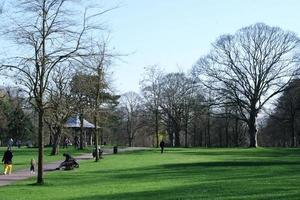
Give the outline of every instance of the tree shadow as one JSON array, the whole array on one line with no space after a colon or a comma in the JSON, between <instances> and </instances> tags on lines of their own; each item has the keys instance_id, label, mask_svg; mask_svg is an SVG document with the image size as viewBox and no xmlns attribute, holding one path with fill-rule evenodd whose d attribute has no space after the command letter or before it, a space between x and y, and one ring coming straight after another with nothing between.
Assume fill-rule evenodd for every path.
<instances>
[{"instance_id":1,"label":"tree shadow","mask_svg":"<svg viewBox=\"0 0 300 200\"><path fill-rule=\"evenodd\" d=\"M293 175L295 171L289 170L281 171L279 174L277 170L268 171L269 167L275 168L285 166L291 166L300 169L300 161L296 162L288 161L227 161L223 162L208 162L186 163L166 164L149 167L145 167L122 170L111 172L112 173L106 172L108 177L109 175L112 179L125 180L141 180L170 179L186 178L198 176L205 176L213 178L214 181L219 180L238 179L249 178L253 179L258 178L275 177L279 177L289 175ZM256 172L259 168L263 173ZM205 177L202 181L206 181Z\"/></svg>"},{"instance_id":2,"label":"tree shadow","mask_svg":"<svg viewBox=\"0 0 300 200\"><path fill-rule=\"evenodd\" d=\"M260 183L254 191L249 188L234 192L230 191L230 186L225 186L221 187L217 185L213 184L201 183L196 184L190 183L192 184L187 185L171 187L163 189L148 189L143 191L125 192L116 193L110 194L100 194L74 198L69 198L69 200L87 200L85 199L94 200L104 199L107 200L150 200L157 199L162 200L167 199L165 200L178 199L176 200L192 199L196 200L201 199L250 199L248 200L255 199L298 199L300 192L295 189L279 188L260 188Z\"/></svg>"},{"instance_id":3,"label":"tree shadow","mask_svg":"<svg viewBox=\"0 0 300 200\"><path fill-rule=\"evenodd\" d=\"M298 148L285 148L287 149L279 148L259 148L255 149L247 148L217 148L209 149L211 148L206 148L196 149L193 148L189 149L176 149L169 152L175 152L179 154L188 155L210 156L233 156L238 157L236 156L245 157L287 157L285 156L294 157L300 157L300 149Z\"/></svg>"}]
</instances>

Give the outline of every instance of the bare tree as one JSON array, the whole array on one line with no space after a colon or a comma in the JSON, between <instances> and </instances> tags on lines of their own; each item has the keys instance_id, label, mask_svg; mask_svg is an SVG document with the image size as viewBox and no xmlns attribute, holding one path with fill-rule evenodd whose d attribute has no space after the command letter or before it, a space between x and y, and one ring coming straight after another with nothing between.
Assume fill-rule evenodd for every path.
<instances>
[{"instance_id":1,"label":"bare tree","mask_svg":"<svg viewBox=\"0 0 300 200\"><path fill-rule=\"evenodd\" d=\"M22 46L26 53L22 53L23 56L19 56L7 61L2 67L12 69L16 71L18 80L23 86L27 88L28 93L38 114L38 142L39 150L37 184L44 184L43 171L44 139L43 127L44 123L43 119L46 107L46 102L44 101L49 83L49 79L53 71L56 67L72 58L79 56L85 48L82 45L85 34L90 30L96 28L96 26L91 26L90 22L92 18L106 12L105 11L96 15L88 16L86 10L82 14L82 21L81 25L74 20L79 18L74 16L81 12L70 11L68 8L76 8L79 4L72 6L73 1L63 0L20 0L15 7L21 9L15 12L18 18L11 18L7 33L14 39L17 44Z\"/></svg>"},{"instance_id":2,"label":"bare tree","mask_svg":"<svg viewBox=\"0 0 300 200\"><path fill-rule=\"evenodd\" d=\"M160 107L162 110L162 118L168 130L170 140L176 147L180 146L180 133L183 129L183 126L186 122L186 129L185 127L186 135L185 137L187 145L187 126L189 122L190 118L190 113L189 113L191 98L190 98L193 91L193 81L187 77L184 73L170 73L163 77L161 89L162 93L161 92L162 97L160 103Z\"/></svg>"},{"instance_id":3,"label":"bare tree","mask_svg":"<svg viewBox=\"0 0 300 200\"><path fill-rule=\"evenodd\" d=\"M128 140L128 145L131 146L133 145L133 142L140 128L141 129L144 125L144 124L142 120L142 99L137 93L133 92L128 92L124 94L123 94L121 98L121 110L123 111L124 119L126 122L126 129Z\"/></svg>"},{"instance_id":4,"label":"bare tree","mask_svg":"<svg viewBox=\"0 0 300 200\"><path fill-rule=\"evenodd\" d=\"M70 81L71 92L72 98L75 103L74 110L79 117L80 123L80 136L79 141L80 139L79 149L83 149L84 145L83 137L84 131L83 124L83 120L86 116L87 112L91 111L90 110L89 105L90 91L89 93L90 88L91 80L89 76L79 71L77 71L72 78L71 83Z\"/></svg>"},{"instance_id":5,"label":"bare tree","mask_svg":"<svg viewBox=\"0 0 300 200\"><path fill-rule=\"evenodd\" d=\"M218 95L217 101L221 104L228 103L236 105L238 107L240 119L247 123L250 140L250 147L257 147L257 130L256 125L257 115L266 103L285 88L297 74L298 68L295 52L299 46L299 40L294 33L281 30L280 28L268 26L264 24L259 23L254 25L240 29L233 35L223 35L214 43L211 53L207 56L200 59L194 69L199 75L204 84Z\"/></svg>"},{"instance_id":6,"label":"bare tree","mask_svg":"<svg viewBox=\"0 0 300 200\"><path fill-rule=\"evenodd\" d=\"M155 65L147 68L146 69L146 73L144 78L141 82L140 85L142 86L142 90L143 96L146 102L146 106L150 112L154 115L155 120L155 128L156 146L158 149L159 145L159 132L160 110L159 112L160 106L161 96L161 92L163 73L161 69L157 66Z\"/></svg>"},{"instance_id":7,"label":"bare tree","mask_svg":"<svg viewBox=\"0 0 300 200\"><path fill-rule=\"evenodd\" d=\"M274 111L270 114L266 124L263 130L263 137L265 137L267 132L272 131L272 135L269 136L272 138L272 141L266 140L264 143L269 142L268 146L269 145L273 146L280 140L285 141L280 143L286 146L295 147L299 144L299 121L300 101L299 103L300 97L300 82L298 78L289 84L289 85L279 98L276 100L275 105Z\"/></svg>"},{"instance_id":8,"label":"bare tree","mask_svg":"<svg viewBox=\"0 0 300 200\"><path fill-rule=\"evenodd\" d=\"M93 119L95 127L94 134L95 147L97 150L98 146L99 136L98 132L100 124L100 121L105 122L105 113L104 108L105 104L115 103L119 97L113 95L109 87L108 69L111 64L113 59L117 57L118 55L111 52L108 46L108 39L107 39L100 42L95 43L92 48L89 49L89 56L82 60L82 69L86 70L87 73L90 80L90 84L88 85L89 97L89 101L93 114ZM98 162L99 158L98 152L96 150L96 157L95 161ZM100 127L102 132L104 127Z\"/></svg>"},{"instance_id":9,"label":"bare tree","mask_svg":"<svg viewBox=\"0 0 300 200\"><path fill-rule=\"evenodd\" d=\"M50 130L50 133L53 137L53 141L51 155L57 155L59 150L59 144L61 140L62 132L64 127L63 127L67 120L74 112L74 103L70 91L70 87L71 73L67 66L66 68L62 66L56 69L55 68L52 78L51 85L49 89L49 95L47 96L48 108L45 113L45 122L48 126Z\"/></svg>"}]
</instances>

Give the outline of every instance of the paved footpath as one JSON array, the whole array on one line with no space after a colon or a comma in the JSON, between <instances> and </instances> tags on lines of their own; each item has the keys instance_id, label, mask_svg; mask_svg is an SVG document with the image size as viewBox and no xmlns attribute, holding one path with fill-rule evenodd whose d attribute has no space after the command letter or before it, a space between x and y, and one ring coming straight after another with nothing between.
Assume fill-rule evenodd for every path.
<instances>
[{"instance_id":1,"label":"paved footpath","mask_svg":"<svg viewBox=\"0 0 300 200\"><path fill-rule=\"evenodd\" d=\"M0 175L0 186L3 186L8 185L17 181L26 179L33 176L36 176L36 174L31 174L28 166L28 169L13 171L13 173L9 175ZM55 170L63 160L59 160L61 161L56 161L52 163L46 164L44 164L44 172L47 173L47 172ZM132 151L139 150L143 150L148 148L138 147L128 147L126 148L120 148L119 147L118 152ZM93 159L92 155L90 152L89 154L85 154L78 156L75 157L77 161L84 160L88 160ZM111 147L110 149L104 148L103 151L103 155L108 155L113 153L113 149Z\"/></svg>"}]
</instances>

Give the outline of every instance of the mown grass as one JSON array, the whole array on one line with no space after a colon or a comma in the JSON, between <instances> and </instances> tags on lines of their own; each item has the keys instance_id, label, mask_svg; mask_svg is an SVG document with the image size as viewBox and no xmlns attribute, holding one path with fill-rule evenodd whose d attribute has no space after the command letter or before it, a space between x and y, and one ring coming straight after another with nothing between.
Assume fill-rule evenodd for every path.
<instances>
[{"instance_id":1,"label":"mown grass","mask_svg":"<svg viewBox=\"0 0 300 200\"><path fill-rule=\"evenodd\" d=\"M111 200L126 200L175 199L179 200L194 199L299 199L300 193L299 187L300 183L300 149L267 149L263 148L253 149L167 149L166 153L161 155L158 150L140 151L107 156L98 163L89 160L81 161L80 168L73 171L58 171L50 172L45 175L45 186L33 186L35 179L19 182L13 185L0 187L0 199L11 200L27 199L38 200L50 199L65 200L86 200L90 199Z\"/></svg>"},{"instance_id":2,"label":"mown grass","mask_svg":"<svg viewBox=\"0 0 300 200\"><path fill-rule=\"evenodd\" d=\"M22 147L20 148L14 147L12 148L13 156L13 170L15 170L27 168L29 169L31 159L34 158L37 163L38 159L38 149L36 148L32 148ZM44 161L46 163L47 163L58 160L62 160L64 159L62 155L67 152L74 156L79 155L85 153L90 153L92 148L88 148L84 150L77 150L73 147L69 147L67 148L61 148L58 155L52 156L50 155L51 149L52 148L45 148ZM0 153L1 159L2 161L2 157L7 148L1 147L0 149ZM2 172L2 167L0 167L0 172Z\"/></svg>"}]
</instances>

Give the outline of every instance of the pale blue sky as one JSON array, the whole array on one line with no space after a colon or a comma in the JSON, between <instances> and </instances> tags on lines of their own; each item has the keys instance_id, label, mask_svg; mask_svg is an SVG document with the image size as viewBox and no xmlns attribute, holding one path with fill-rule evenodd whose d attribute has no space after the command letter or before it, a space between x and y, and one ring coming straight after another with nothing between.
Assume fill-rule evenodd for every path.
<instances>
[{"instance_id":1,"label":"pale blue sky","mask_svg":"<svg viewBox=\"0 0 300 200\"><path fill-rule=\"evenodd\" d=\"M115 87L119 93L130 91L139 91L139 82L146 66L157 64L167 72L171 72L181 70L186 72L191 69L192 65L196 62L198 58L206 54L210 49L211 43L215 41L217 37L223 34L232 33L243 27L259 22L262 22L272 26L278 26L284 29L300 33L300 0L94 0L93 2L102 4L104 8L109 8L120 4L120 7L106 14L103 20L109 28L111 32L111 40L110 45L115 48L118 53L130 55L122 57L123 62L117 61L111 69L114 73L113 78ZM7 51L2 41L1 48L1 52Z\"/></svg>"},{"instance_id":2,"label":"pale blue sky","mask_svg":"<svg viewBox=\"0 0 300 200\"><path fill-rule=\"evenodd\" d=\"M205 54L209 51L211 44L218 36L228 33L233 33L240 28L259 22L263 22L269 25L278 26L284 29L300 33L300 1L294 0L107 0L103 2L105 6L121 5L121 7L107 14L105 20L109 26L111 31L111 44L117 51L125 54L135 52L124 58L125 62L118 62L112 69L114 72L115 86L121 92L132 90L139 91L139 82L145 66L159 64L166 72L170 72L179 70L188 71L197 60L201 56Z\"/></svg>"}]
</instances>

